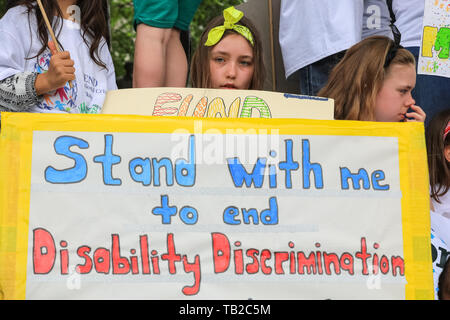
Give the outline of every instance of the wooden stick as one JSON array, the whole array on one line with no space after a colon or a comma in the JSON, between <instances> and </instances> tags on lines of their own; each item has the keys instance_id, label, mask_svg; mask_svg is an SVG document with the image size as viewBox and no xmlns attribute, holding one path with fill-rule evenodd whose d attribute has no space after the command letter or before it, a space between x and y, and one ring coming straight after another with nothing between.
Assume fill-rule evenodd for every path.
<instances>
[{"instance_id":1,"label":"wooden stick","mask_svg":"<svg viewBox=\"0 0 450 320\"><path fill-rule=\"evenodd\" d=\"M43 6L41 0L37 0L40 10L42 14L48 30L52 39L53 43L54 43L56 48L58 52L61 52L62 51L58 43L51 25L48 18L46 14ZM72 82L73 81L69 80L69 85L72 89Z\"/></svg>"}]
</instances>

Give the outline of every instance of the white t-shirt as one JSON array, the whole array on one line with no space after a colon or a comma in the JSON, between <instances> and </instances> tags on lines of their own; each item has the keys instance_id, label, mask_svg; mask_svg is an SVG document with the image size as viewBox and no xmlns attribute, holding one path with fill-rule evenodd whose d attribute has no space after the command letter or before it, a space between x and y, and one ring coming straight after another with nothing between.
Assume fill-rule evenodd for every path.
<instances>
[{"instance_id":1,"label":"white t-shirt","mask_svg":"<svg viewBox=\"0 0 450 320\"><path fill-rule=\"evenodd\" d=\"M392 6L396 20L395 24L399 30L401 34L401 45L405 47L419 47L421 44L421 37L423 25L423 20L425 4L425 0L393 0Z\"/></svg>"},{"instance_id":2,"label":"white t-shirt","mask_svg":"<svg viewBox=\"0 0 450 320\"><path fill-rule=\"evenodd\" d=\"M449 191L444 195L440 197L439 198L439 199L441 203L436 202L433 198L432 203L434 208L434 212L447 218L450 219L450 191Z\"/></svg>"},{"instance_id":3,"label":"white t-shirt","mask_svg":"<svg viewBox=\"0 0 450 320\"><path fill-rule=\"evenodd\" d=\"M286 78L296 71L306 66L338 52L345 50L361 40L362 30L363 8L363 0L341 0L337 1L325 0L281 0L280 16L279 39L284 63Z\"/></svg>"},{"instance_id":4,"label":"white t-shirt","mask_svg":"<svg viewBox=\"0 0 450 320\"><path fill-rule=\"evenodd\" d=\"M431 227L434 231L444 242L448 246L450 246L450 219L436 213L437 212L430 211L431 219Z\"/></svg>"},{"instance_id":5,"label":"white t-shirt","mask_svg":"<svg viewBox=\"0 0 450 320\"><path fill-rule=\"evenodd\" d=\"M107 90L117 89L112 59L105 41L100 44L100 58L106 65L108 69L98 66L91 58L89 54L89 48L82 39L80 27L77 23L67 20L61 20L63 25L60 33L59 30L60 24L53 30L64 50L69 52L74 63L76 81L72 81L72 87L67 83L64 87L44 95L42 102L34 106L31 112L78 113L99 113L103 104ZM42 73L47 71L51 56L50 52L47 48L38 58L26 59L36 56L42 46L37 31L37 26L34 12L28 15L26 6L18 6L9 10L0 21L1 46L0 55L0 80L15 74L26 71Z\"/></svg>"},{"instance_id":6,"label":"white t-shirt","mask_svg":"<svg viewBox=\"0 0 450 320\"><path fill-rule=\"evenodd\" d=\"M385 36L393 39L392 31L390 27L390 21L391 21L389 12L388 7L385 0L364 0L364 14L363 19L362 38L364 39L371 36L378 35Z\"/></svg>"},{"instance_id":7,"label":"white t-shirt","mask_svg":"<svg viewBox=\"0 0 450 320\"><path fill-rule=\"evenodd\" d=\"M431 243L433 252L434 250L434 256L431 257L434 258L432 265L433 269L434 294L435 299L438 300L438 289L439 277L442 272L443 268L443 261L444 261L443 257L446 257L447 253L450 249L436 233L435 233L433 229L431 231Z\"/></svg>"},{"instance_id":8,"label":"white t-shirt","mask_svg":"<svg viewBox=\"0 0 450 320\"><path fill-rule=\"evenodd\" d=\"M431 211L430 213L431 233L431 244L434 249L433 256L433 276L435 292L435 297L437 300L437 296L438 282L439 276L442 271L446 257L448 260L448 253L450 249L450 219L444 217Z\"/></svg>"}]
</instances>

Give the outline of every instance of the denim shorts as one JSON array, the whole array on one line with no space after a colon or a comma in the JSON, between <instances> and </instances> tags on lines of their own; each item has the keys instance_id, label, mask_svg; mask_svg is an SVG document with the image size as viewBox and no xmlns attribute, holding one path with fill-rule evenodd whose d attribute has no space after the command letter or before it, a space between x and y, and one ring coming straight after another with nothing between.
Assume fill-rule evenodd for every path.
<instances>
[{"instance_id":1,"label":"denim shorts","mask_svg":"<svg viewBox=\"0 0 450 320\"><path fill-rule=\"evenodd\" d=\"M338 64L345 54L345 51L341 51L320 60L304 67L299 70L300 86L300 94L304 95L315 96L317 95L318 91L324 87L328 80L329 74L336 64Z\"/></svg>"}]
</instances>

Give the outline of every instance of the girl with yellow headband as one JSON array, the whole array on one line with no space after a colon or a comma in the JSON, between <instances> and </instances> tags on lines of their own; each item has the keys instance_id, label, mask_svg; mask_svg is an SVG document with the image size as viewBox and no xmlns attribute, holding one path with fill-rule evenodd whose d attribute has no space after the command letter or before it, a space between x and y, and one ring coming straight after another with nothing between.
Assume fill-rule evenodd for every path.
<instances>
[{"instance_id":1,"label":"girl with yellow headband","mask_svg":"<svg viewBox=\"0 0 450 320\"><path fill-rule=\"evenodd\" d=\"M200 39L199 45L192 59L190 75L192 86L198 88L233 89L245 89L260 90L263 88L265 71L263 61L261 40L256 29L249 19L244 17L244 13L232 7L223 11L223 16L216 17L207 25Z\"/></svg>"}]
</instances>

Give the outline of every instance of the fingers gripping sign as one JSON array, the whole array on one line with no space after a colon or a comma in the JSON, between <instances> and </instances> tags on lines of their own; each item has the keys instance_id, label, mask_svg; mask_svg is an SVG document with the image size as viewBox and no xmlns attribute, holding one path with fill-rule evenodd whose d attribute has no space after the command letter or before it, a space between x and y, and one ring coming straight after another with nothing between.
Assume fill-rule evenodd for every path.
<instances>
[{"instance_id":1,"label":"fingers gripping sign","mask_svg":"<svg viewBox=\"0 0 450 320\"><path fill-rule=\"evenodd\" d=\"M71 58L69 52L65 51L58 52L55 45L54 41L49 41L48 44L52 56L50 62L49 72L52 71L52 76L55 76L54 83L57 88L64 86L66 82L71 80L75 80L75 73L74 62Z\"/></svg>"},{"instance_id":2,"label":"fingers gripping sign","mask_svg":"<svg viewBox=\"0 0 450 320\"><path fill-rule=\"evenodd\" d=\"M75 80L75 73L74 62L71 58L69 52L65 51L58 51L54 42L49 40L48 47L51 53L51 56L48 71L45 73L39 75L36 80L36 90L37 94L42 94L58 89L62 87L69 81Z\"/></svg>"}]
</instances>

